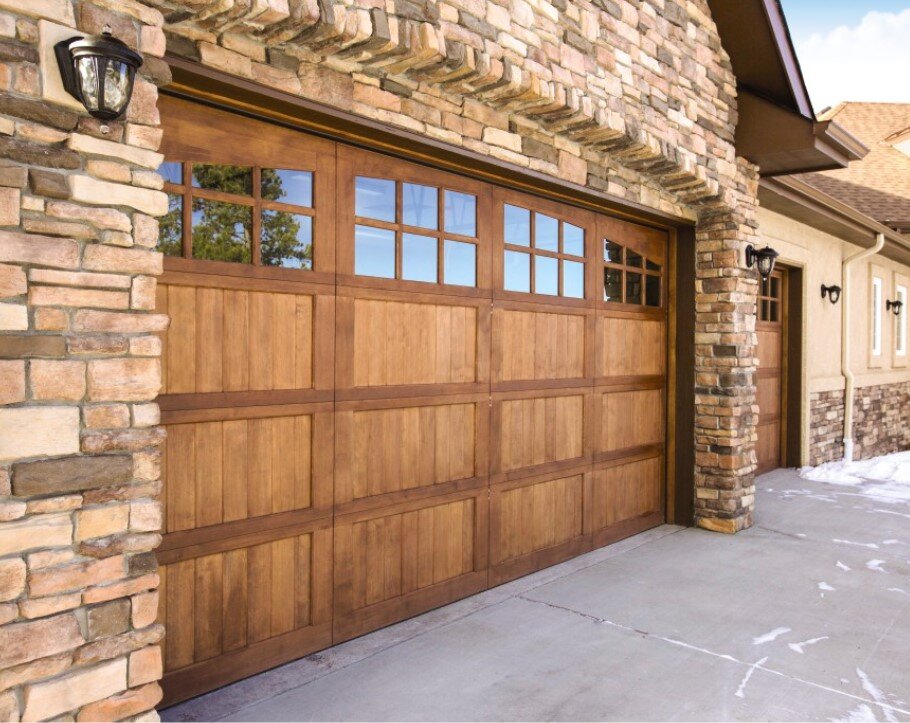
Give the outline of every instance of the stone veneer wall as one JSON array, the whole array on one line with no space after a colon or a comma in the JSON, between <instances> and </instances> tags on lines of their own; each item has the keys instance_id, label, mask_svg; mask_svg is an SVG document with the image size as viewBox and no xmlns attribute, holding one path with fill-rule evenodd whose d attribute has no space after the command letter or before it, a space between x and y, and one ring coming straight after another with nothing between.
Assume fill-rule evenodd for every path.
<instances>
[{"instance_id":1,"label":"stone veneer wall","mask_svg":"<svg viewBox=\"0 0 910 723\"><path fill-rule=\"evenodd\" d=\"M161 524L158 408L160 333L168 320L154 313L155 276L162 271L155 218L167 209L161 186L156 85L168 82L164 50L278 89L691 220L697 231L696 522L708 528L732 533L752 523L755 427L755 274L742 268L744 245L756 242L756 170L734 155L735 81L704 0L228 0L0 0L0 579L0 718L149 718L159 698L161 627L155 623L158 580L154 555ZM127 118L103 129L83 113L44 100L46 78L58 72L39 58L39 27L47 20L84 32L99 32L104 24L147 57Z\"/></svg>"},{"instance_id":2,"label":"stone veneer wall","mask_svg":"<svg viewBox=\"0 0 910 723\"><path fill-rule=\"evenodd\" d=\"M910 449L910 382L861 387L855 390L854 423L854 458L859 460ZM844 391L838 390L811 394L810 399L811 428L810 449L810 465L843 459Z\"/></svg>"}]
</instances>

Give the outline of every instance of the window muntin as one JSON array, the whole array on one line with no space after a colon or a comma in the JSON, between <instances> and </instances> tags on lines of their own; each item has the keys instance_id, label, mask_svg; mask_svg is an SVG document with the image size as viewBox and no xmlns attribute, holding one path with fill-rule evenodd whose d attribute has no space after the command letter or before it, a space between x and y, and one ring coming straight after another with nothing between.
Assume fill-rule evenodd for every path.
<instances>
[{"instance_id":1,"label":"window muntin","mask_svg":"<svg viewBox=\"0 0 910 723\"><path fill-rule=\"evenodd\" d=\"M631 248L605 237L603 241L603 264L604 286L603 301L610 303L622 303L630 305L660 308L663 304L662 288L663 284L662 265Z\"/></svg>"},{"instance_id":2,"label":"window muntin","mask_svg":"<svg viewBox=\"0 0 910 723\"><path fill-rule=\"evenodd\" d=\"M502 209L503 220L504 265L503 288L508 291L574 298L584 298L585 241L585 230L557 217L505 202Z\"/></svg>"},{"instance_id":3,"label":"window muntin","mask_svg":"<svg viewBox=\"0 0 910 723\"><path fill-rule=\"evenodd\" d=\"M879 277L873 277L872 282L872 321L871 338L871 352L872 356L881 356L882 352L882 314L883 292L883 280Z\"/></svg>"},{"instance_id":4,"label":"window muntin","mask_svg":"<svg viewBox=\"0 0 910 723\"><path fill-rule=\"evenodd\" d=\"M355 176L355 233L354 274L383 278L474 287L477 282L477 200L474 195L434 186L390 179Z\"/></svg>"},{"instance_id":5,"label":"window muntin","mask_svg":"<svg viewBox=\"0 0 910 723\"><path fill-rule=\"evenodd\" d=\"M314 238L313 173L305 170L166 161L158 170L164 178L169 201L169 212L161 218L158 249L168 256L304 270L313 269Z\"/></svg>"},{"instance_id":6,"label":"window muntin","mask_svg":"<svg viewBox=\"0 0 910 723\"><path fill-rule=\"evenodd\" d=\"M766 279L761 279L760 284L758 298L758 321L777 323L781 321L781 302L782 288L779 276L772 276Z\"/></svg>"},{"instance_id":7,"label":"window muntin","mask_svg":"<svg viewBox=\"0 0 910 723\"><path fill-rule=\"evenodd\" d=\"M908 290L906 286L898 284L896 287L896 299L901 302L900 313L896 318L895 323L895 352L897 356L907 356L907 304Z\"/></svg>"}]
</instances>

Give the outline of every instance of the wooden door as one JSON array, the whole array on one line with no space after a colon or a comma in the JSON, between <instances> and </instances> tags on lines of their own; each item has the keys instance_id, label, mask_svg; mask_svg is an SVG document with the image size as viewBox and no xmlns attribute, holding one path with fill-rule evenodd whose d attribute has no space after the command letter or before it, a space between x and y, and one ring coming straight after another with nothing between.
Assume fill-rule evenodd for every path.
<instances>
[{"instance_id":1,"label":"wooden door","mask_svg":"<svg viewBox=\"0 0 910 723\"><path fill-rule=\"evenodd\" d=\"M786 384L785 367L786 322L787 318L787 275L785 269L776 269L768 279L761 281L758 302L758 319L756 325L759 364L756 376L757 400L759 408L756 451L758 475L784 465L785 416L782 412L785 407Z\"/></svg>"},{"instance_id":2,"label":"wooden door","mask_svg":"<svg viewBox=\"0 0 910 723\"><path fill-rule=\"evenodd\" d=\"M487 588L663 522L666 419L667 233L164 95L164 173L171 211L162 219L159 247L166 255L156 303L172 322L161 338L164 385L159 401L168 435L161 463L166 533L159 553L167 703L172 703Z\"/></svg>"},{"instance_id":3,"label":"wooden door","mask_svg":"<svg viewBox=\"0 0 910 723\"><path fill-rule=\"evenodd\" d=\"M171 212L161 222L160 246L168 255L157 289L157 308L172 319L162 342L163 389L159 401L168 435L162 459L165 535L159 553L167 701L182 699L331 644L332 577L334 322L334 203L334 144L163 95L160 101Z\"/></svg>"}]
</instances>

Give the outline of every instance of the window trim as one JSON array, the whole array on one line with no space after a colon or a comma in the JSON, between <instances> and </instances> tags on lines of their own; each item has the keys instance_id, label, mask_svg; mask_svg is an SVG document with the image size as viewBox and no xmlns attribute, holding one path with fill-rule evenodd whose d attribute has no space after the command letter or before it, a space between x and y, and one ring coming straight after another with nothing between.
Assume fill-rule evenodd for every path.
<instances>
[{"instance_id":1,"label":"window trim","mask_svg":"<svg viewBox=\"0 0 910 723\"><path fill-rule=\"evenodd\" d=\"M878 359L882 357L883 339L883 317L882 313L883 297L883 277L879 276L873 274L871 282L871 315L870 338L870 352L872 357Z\"/></svg>"},{"instance_id":2,"label":"window trim","mask_svg":"<svg viewBox=\"0 0 910 723\"><path fill-rule=\"evenodd\" d=\"M895 293L896 299L902 302L900 314L895 317L895 336L894 351L896 357L907 358L907 319L908 285L895 282Z\"/></svg>"}]
</instances>

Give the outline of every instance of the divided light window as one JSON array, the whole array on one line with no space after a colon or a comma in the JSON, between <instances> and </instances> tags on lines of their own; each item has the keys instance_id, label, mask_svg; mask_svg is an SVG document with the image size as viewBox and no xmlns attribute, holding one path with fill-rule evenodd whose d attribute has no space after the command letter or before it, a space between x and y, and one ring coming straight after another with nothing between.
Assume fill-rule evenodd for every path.
<instances>
[{"instance_id":1,"label":"divided light window","mask_svg":"<svg viewBox=\"0 0 910 723\"><path fill-rule=\"evenodd\" d=\"M374 277L475 287L477 283L477 199L475 195L443 188L381 178L357 176L355 180L355 219L354 262L356 274Z\"/></svg>"},{"instance_id":2,"label":"divided light window","mask_svg":"<svg viewBox=\"0 0 910 723\"><path fill-rule=\"evenodd\" d=\"M908 290L906 286L898 284L896 287L896 294L897 300L901 302L900 313L896 318L895 323L896 327L895 336L895 352L897 356L907 356L907 314Z\"/></svg>"},{"instance_id":3,"label":"divided light window","mask_svg":"<svg viewBox=\"0 0 910 723\"><path fill-rule=\"evenodd\" d=\"M575 298L584 298L585 260L585 230L563 220L519 206L503 204L504 274L504 290Z\"/></svg>"},{"instance_id":4,"label":"divided light window","mask_svg":"<svg viewBox=\"0 0 910 723\"><path fill-rule=\"evenodd\" d=\"M160 221L159 249L167 256L298 269L313 269L313 175L311 171L300 170L167 161L159 168L169 200L169 212Z\"/></svg>"},{"instance_id":5,"label":"divided light window","mask_svg":"<svg viewBox=\"0 0 910 723\"><path fill-rule=\"evenodd\" d=\"M759 321L768 322L780 322L781 285L779 277L773 276L761 280L758 298L758 317Z\"/></svg>"},{"instance_id":6,"label":"divided light window","mask_svg":"<svg viewBox=\"0 0 910 723\"><path fill-rule=\"evenodd\" d=\"M657 307L662 307L662 266L629 247L625 247L609 239L604 239L603 265L604 269L604 301L608 302Z\"/></svg>"},{"instance_id":7,"label":"divided light window","mask_svg":"<svg viewBox=\"0 0 910 723\"><path fill-rule=\"evenodd\" d=\"M872 356L881 356L882 350L882 317L883 295L883 282L881 277L873 277L872 282L872 307L871 352Z\"/></svg>"}]
</instances>

